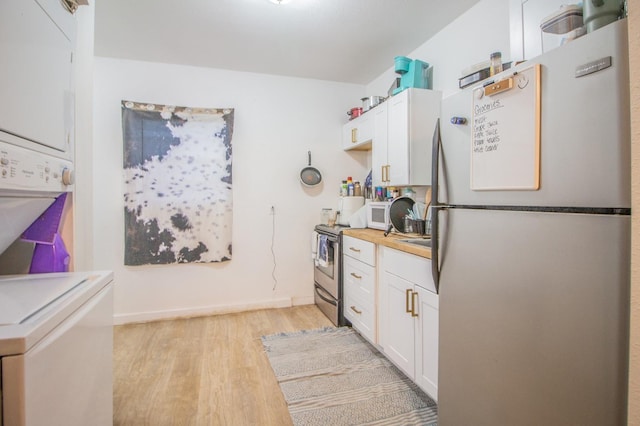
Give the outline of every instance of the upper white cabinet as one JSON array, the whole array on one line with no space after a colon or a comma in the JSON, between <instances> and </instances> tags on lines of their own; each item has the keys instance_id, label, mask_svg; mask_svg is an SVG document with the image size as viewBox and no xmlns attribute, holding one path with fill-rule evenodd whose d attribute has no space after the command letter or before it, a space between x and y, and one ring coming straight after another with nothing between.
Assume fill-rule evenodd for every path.
<instances>
[{"instance_id":1,"label":"upper white cabinet","mask_svg":"<svg viewBox=\"0 0 640 426\"><path fill-rule=\"evenodd\" d=\"M386 186L431 185L431 143L436 121L440 114L441 91L410 88L392 97L385 102L387 119L385 132L384 126L374 126L373 156L372 163L374 171L372 175L374 185Z\"/></svg>"},{"instance_id":2,"label":"upper white cabinet","mask_svg":"<svg viewBox=\"0 0 640 426\"><path fill-rule=\"evenodd\" d=\"M373 186L386 186L385 178L388 162L387 150L388 144L388 102L384 102L376 107L373 112L373 130L372 153L372 182Z\"/></svg>"},{"instance_id":3,"label":"upper white cabinet","mask_svg":"<svg viewBox=\"0 0 640 426\"><path fill-rule=\"evenodd\" d=\"M509 0L510 22L510 35L511 57L512 61L528 60L560 46L565 40L567 34L555 34L545 33L540 29L541 22L551 15L559 10L561 6L577 2L568 2L564 0Z\"/></svg>"},{"instance_id":4,"label":"upper white cabinet","mask_svg":"<svg viewBox=\"0 0 640 426\"><path fill-rule=\"evenodd\" d=\"M379 293L379 312L380 320L379 343L387 357L402 370L417 384L435 400L437 400L438 366L438 296L435 292L435 287L430 274L430 260L386 247L380 247L379 252Z\"/></svg>"},{"instance_id":5,"label":"upper white cabinet","mask_svg":"<svg viewBox=\"0 0 640 426\"><path fill-rule=\"evenodd\" d=\"M371 113L370 111L350 121L343 126L343 150L370 150L373 136L373 122Z\"/></svg>"},{"instance_id":6,"label":"upper white cabinet","mask_svg":"<svg viewBox=\"0 0 640 426\"><path fill-rule=\"evenodd\" d=\"M0 2L0 55L3 59L2 74L0 81L0 130L44 145L62 153L69 151L73 136L74 105L73 86L73 55L76 33L76 18L66 11L59 0L21 0Z\"/></svg>"}]
</instances>

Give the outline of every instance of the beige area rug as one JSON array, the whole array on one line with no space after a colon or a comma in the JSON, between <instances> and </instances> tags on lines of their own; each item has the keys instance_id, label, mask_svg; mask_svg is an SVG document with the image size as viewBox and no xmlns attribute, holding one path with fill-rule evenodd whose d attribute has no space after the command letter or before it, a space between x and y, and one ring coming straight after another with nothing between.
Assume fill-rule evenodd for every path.
<instances>
[{"instance_id":1,"label":"beige area rug","mask_svg":"<svg viewBox=\"0 0 640 426\"><path fill-rule=\"evenodd\" d=\"M292 420L295 426L331 425L437 425L437 404L433 401L371 345L350 328L340 327L266 336L262 337L263 345L287 403Z\"/></svg>"}]
</instances>

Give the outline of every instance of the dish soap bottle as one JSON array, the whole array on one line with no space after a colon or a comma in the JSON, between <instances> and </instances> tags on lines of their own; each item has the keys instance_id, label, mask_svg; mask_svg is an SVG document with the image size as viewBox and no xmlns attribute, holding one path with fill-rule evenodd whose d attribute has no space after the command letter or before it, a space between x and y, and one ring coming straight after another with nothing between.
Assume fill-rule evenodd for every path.
<instances>
[{"instance_id":1,"label":"dish soap bottle","mask_svg":"<svg viewBox=\"0 0 640 426\"><path fill-rule=\"evenodd\" d=\"M340 196L342 196L344 197L348 195L347 181L345 180L343 180L341 184L340 192Z\"/></svg>"}]
</instances>

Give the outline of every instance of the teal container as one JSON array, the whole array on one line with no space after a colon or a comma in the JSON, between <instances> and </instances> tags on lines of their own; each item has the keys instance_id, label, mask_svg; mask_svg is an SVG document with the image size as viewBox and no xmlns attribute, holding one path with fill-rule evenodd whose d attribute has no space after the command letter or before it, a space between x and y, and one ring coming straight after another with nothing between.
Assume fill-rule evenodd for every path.
<instances>
[{"instance_id":1,"label":"teal container","mask_svg":"<svg viewBox=\"0 0 640 426\"><path fill-rule=\"evenodd\" d=\"M404 74L408 72L412 61L410 58L402 56L397 56L394 58L395 66L395 72L400 74Z\"/></svg>"}]
</instances>

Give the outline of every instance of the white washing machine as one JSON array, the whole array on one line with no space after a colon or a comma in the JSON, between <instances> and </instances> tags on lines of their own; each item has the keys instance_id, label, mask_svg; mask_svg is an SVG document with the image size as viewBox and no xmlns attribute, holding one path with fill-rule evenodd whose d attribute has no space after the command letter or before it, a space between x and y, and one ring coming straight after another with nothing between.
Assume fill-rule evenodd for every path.
<instances>
[{"instance_id":1,"label":"white washing machine","mask_svg":"<svg viewBox=\"0 0 640 426\"><path fill-rule=\"evenodd\" d=\"M0 386L0 426L79 425L112 426L113 411L112 359L113 345L113 274L105 271L6 276L0 278L0 368L2 380Z\"/></svg>"}]
</instances>

